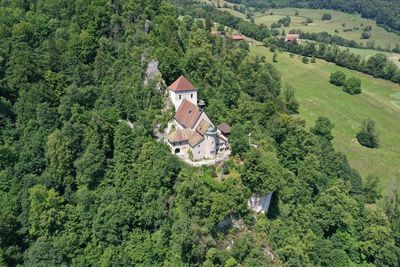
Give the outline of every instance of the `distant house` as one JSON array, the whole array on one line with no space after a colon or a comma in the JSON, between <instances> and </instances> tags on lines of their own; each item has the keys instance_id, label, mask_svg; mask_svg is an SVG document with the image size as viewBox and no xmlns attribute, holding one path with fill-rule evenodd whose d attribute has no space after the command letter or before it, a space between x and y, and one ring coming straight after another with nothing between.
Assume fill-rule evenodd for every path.
<instances>
[{"instance_id":1,"label":"distant house","mask_svg":"<svg viewBox=\"0 0 400 267\"><path fill-rule=\"evenodd\" d=\"M168 87L170 99L174 105L176 111L172 125L166 137L166 143L171 147L171 152L181 157L196 161L203 159L211 159L217 157L218 154L230 154L230 148L227 137L214 125L203 110L203 105L197 106L197 90L183 75Z\"/></svg>"},{"instance_id":2,"label":"distant house","mask_svg":"<svg viewBox=\"0 0 400 267\"><path fill-rule=\"evenodd\" d=\"M244 37L240 34L236 34L234 35L233 35L229 38L233 41L240 41L244 40Z\"/></svg>"},{"instance_id":3,"label":"distant house","mask_svg":"<svg viewBox=\"0 0 400 267\"><path fill-rule=\"evenodd\" d=\"M287 34L285 38L285 42L297 42L295 43L299 42L299 36L300 38L299 34Z\"/></svg>"}]
</instances>

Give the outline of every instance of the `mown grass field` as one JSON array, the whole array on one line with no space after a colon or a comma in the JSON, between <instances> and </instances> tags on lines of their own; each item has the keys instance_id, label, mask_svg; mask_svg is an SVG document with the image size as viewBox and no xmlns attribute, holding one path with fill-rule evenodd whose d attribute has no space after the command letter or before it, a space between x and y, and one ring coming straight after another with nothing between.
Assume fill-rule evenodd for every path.
<instances>
[{"instance_id":1,"label":"mown grass field","mask_svg":"<svg viewBox=\"0 0 400 267\"><path fill-rule=\"evenodd\" d=\"M256 13L255 23L262 24L269 26L283 17L289 14L292 22L289 27L282 27L287 33L292 29L300 29L305 32L320 32L325 31L331 34L337 34L347 39L353 40L357 42L366 45L367 41L371 41L375 42L375 45L384 48L394 48L396 44L400 44L400 36L389 32L377 25L375 21L362 18L358 15L345 13L338 11L329 10L309 9L285 8L280 9L271 9L263 13ZM371 34L371 38L367 40L361 40L361 33L366 26L372 26ZM328 21L322 21L322 15L329 12L332 16L332 20ZM306 21L306 17L313 19L313 23L310 23L306 26L301 24L302 21ZM360 29L347 32L342 31L345 29L352 29L356 27ZM335 33L335 29L339 31L339 33ZM295 16L297 10L299 14ZM272 11L273 15L269 15ZM345 26L341 25L345 22Z\"/></svg>"},{"instance_id":2,"label":"mown grass field","mask_svg":"<svg viewBox=\"0 0 400 267\"><path fill-rule=\"evenodd\" d=\"M320 60L315 63L303 64L298 56L290 58L288 53L278 53L278 62L274 63L281 73L283 86L291 83L296 89L296 97L300 103L300 112L299 116L307 122L307 127L312 127L317 117L322 116L328 117L335 125L333 132L334 138L333 143L337 150L343 152L348 158L352 166L364 177L370 174L378 175L386 189L396 181L400 181L400 86L391 82L379 79ZM355 136L359 129L361 122L367 118L371 118L375 120L380 133L381 145L380 149L371 149L361 146L357 141ZM331 72L341 70L347 74L362 79L362 94L354 96L344 93L340 88L330 84L329 79ZM265 56L269 62L272 58L272 54L267 48L259 46L252 46L251 50L255 55Z\"/></svg>"},{"instance_id":3,"label":"mown grass field","mask_svg":"<svg viewBox=\"0 0 400 267\"><path fill-rule=\"evenodd\" d=\"M388 58L390 60L395 63L398 67L400 67L400 63L399 58L400 60L400 54L394 53L384 52L371 49L370 49L350 48L341 46L339 46L342 50L347 49L349 49L350 52L361 55L362 58L367 59L371 56L378 54L376 53L381 53L386 55Z\"/></svg>"}]
</instances>

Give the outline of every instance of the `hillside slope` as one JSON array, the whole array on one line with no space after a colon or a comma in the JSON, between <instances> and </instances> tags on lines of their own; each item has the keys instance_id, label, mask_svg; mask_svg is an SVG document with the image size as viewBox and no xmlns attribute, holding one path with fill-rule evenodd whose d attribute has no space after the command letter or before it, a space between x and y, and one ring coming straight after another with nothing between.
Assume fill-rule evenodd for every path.
<instances>
[{"instance_id":1,"label":"hillside slope","mask_svg":"<svg viewBox=\"0 0 400 267\"><path fill-rule=\"evenodd\" d=\"M333 133L335 138L333 142L338 150L344 152L353 166L364 176L371 174L377 175L386 183L394 179L400 179L400 104L398 100L400 93L400 86L393 83L354 71L349 70L321 60L314 64L303 64L298 57L290 58L288 53L279 53L276 65L282 75L283 84L292 84L296 90L296 97L300 103L300 117L306 119L308 125L312 126L319 115L327 117L336 124ZM356 141L355 136L363 119L370 118L376 120L382 143L380 149L369 149L362 146ZM345 93L341 89L329 83L330 73L340 69L347 74L360 78L362 82L362 94L357 96L351 96ZM254 54L265 56L269 59L272 58L272 54L266 47L251 47Z\"/></svg>"}]
</instances>

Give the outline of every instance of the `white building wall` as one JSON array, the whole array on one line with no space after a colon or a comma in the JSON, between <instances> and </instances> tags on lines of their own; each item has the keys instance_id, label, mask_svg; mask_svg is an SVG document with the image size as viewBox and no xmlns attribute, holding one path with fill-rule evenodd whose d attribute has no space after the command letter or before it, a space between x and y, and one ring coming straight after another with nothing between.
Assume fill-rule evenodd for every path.
<instances>
[{"instance_id":1,"label":"white building wall","mask_svg":"<svg viewBox=\"0 0 400 267\"><path fill-rule=\"evenodd\" d=\"M169 92L170 98L175 107L175 111L177 111L183 100L186 99L191 102L197 106L197 92L196 90L188 91L175 92L171 90L169 90Z\"/></svg>"},{"instance_id":2,"label":"white building wall","mask_svg":"<svg viewBox=\"0 0 400 267\"><path fill-rule=\"evenodd\" d=\"M205 152L205 140L203 140L192 148L193 154L193 160L200 160L206 157Z\"/></svg>"},{"instance_id":3,"label":"white building wall","mask_svg":"<svg viewBox=\"0 0 400 267\"><path fill-rule=\"evenodd\" d=\"M215 136L212 136L205 134L204 139L205 137L205 141L204 152L206 158L212 158L216 157L216 148L218 140L219 139Z\"/></svg>"},{"instance_id":4,"label":"white building wall","mask_svg":"<svg viewBox=\"0 0 400 267\"><path fill-rule=\"evenodd\" d=\"M189 145L187 141L182 141L184 142L175 142L171 143L167 142L170 146L171 147L171 151L174 155L176 150L176 149L180 149L180 152L177 154L182 154L186 155L190 146Z\"/></svg>"}]
</instances>

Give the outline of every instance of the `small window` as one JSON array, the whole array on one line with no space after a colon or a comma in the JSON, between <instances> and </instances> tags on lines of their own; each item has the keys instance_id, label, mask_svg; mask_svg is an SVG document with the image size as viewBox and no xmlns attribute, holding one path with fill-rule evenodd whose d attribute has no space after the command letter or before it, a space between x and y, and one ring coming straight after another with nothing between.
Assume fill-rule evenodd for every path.
<instances>
[{"instance_id":1,"label":"small window","mask_svg":"<svg viewBox=\"0 0 400 267\"><path fill-rule=\"evenodd\" d=\"M181 99L181 97L183 96L179 95L179 99Z\"/></svg>"},{"instance_id":2,"label":"small window","mask_svg":"<svg viewBox=\"0 0 400 267\"><path fill-rule=\"evenodd\" d=\"M198 145L198 148L200 148L200 145Z\"/></svg>"},{"instance_id":3,"label":"small window","mask_svg":"<svg viewBox=\"0 0 400 267\"><path fill-rule=\"evenodd\" d=\"M193 94L191 94L191 98L193 98Z\"/></svg>"}]
</instances>

